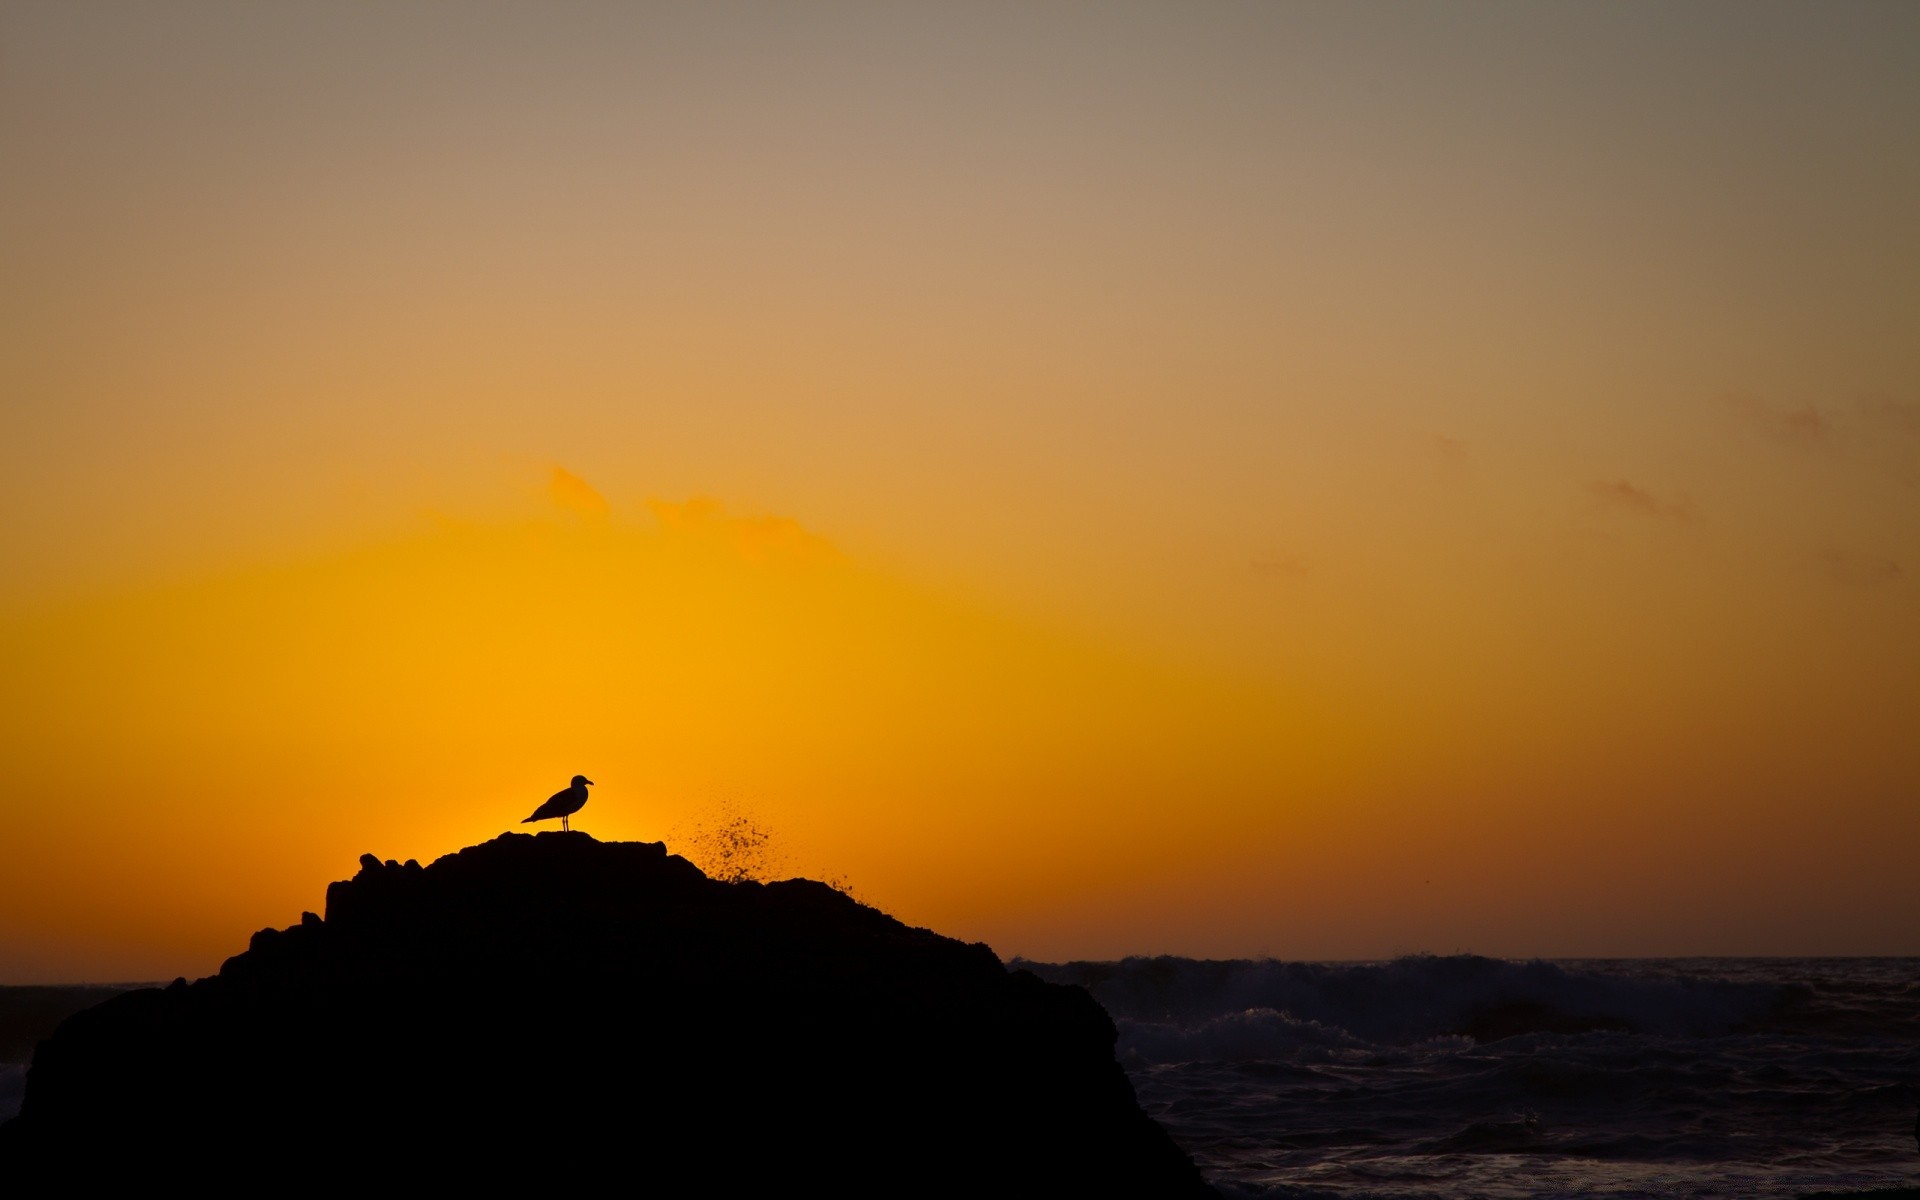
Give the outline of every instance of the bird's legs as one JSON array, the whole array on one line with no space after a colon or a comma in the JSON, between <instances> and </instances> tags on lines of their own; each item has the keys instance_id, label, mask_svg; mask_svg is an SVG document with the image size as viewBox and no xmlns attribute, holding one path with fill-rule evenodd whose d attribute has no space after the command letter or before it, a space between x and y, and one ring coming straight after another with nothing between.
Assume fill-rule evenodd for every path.
<instances>
[{"instance_id":1,"label":"bird's legs","mask_svg":"<svg viewBox=\"0 0 1920 1200\"><path fill-rule=\"evenodd\" d=\"M562 819L563 825L563 831L570 831L570 827L567 816L563 815Z\"/></svg>"}]
</instances>

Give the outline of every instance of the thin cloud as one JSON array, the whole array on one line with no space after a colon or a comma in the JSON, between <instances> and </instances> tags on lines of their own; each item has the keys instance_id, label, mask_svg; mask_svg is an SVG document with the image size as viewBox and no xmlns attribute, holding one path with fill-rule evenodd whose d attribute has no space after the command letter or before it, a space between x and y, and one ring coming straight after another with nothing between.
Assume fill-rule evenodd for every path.
<instances>
[{"instance_id":1,"label":"thin cloud","mask_svg":"<svg viewBox=\"0 0 1920 1200\"><path fill-rule=\"evenodd\" d=\"M1861 400L1858 404L1858 411L1864 423L1877 434L1895 434L1920 438L1920 403L1884 397L1874 397Z\"/></svg>"},{"instance_id":2,"label":"thin cloud","mask_svg":"<svg viewBox=\"0 0 1920 1200\"><path fill-rule=\"evenodd\" d=\"M1779 407L1755 398L1741 396L1731 398L1730 403L1745 424L1769 439L1784 444L1811 448L1824 447L1830 442L1833 433L1831 422L1820 410L1811 405L1794 408Z\"/></svg>"},{"instance_id":3,"label":"thin cloud","mask_svg":"<svg viewBox=\"0 0 1920 1200\"><path fill-rule=\"evenodd\" d=\"M610 512L610 505L597 491L582 479L555 464L552 468L547 491L552 502L563 510L591 520L604 519Z\"/></svg>"},{"instance_id":4,"label":"thin cloud","mask_svg":"<svg viewBox=\"0 0 1920 1200\"><path fill-rule=\"evenodd\" d=\"M1595 481L1589 485L1589 492L1604 506L1613 510L1661 519L1682 520L1691 518L1691 506L1685 503L1662 500L1652 493L1624 479L1609 481Z\"/></svg>"},{"instance_id":5,"label":"thin cloud","mask_svg":"<svg viewBox=\"0 0 1920 1200\"><path fill-rule=\"evenodd\" d=\"M1467 444L1459 438L1436 432L1431 432L1423 435L1422 441L1440 460L1450 465L1461 466L1467 465L1470 458Z\"/></svg>"},{"instance_id":6,"label":"thin cloud","mask_svg":"<svg viewBox=\"0 0 1920 1200\"><path fill-rule=\"evenodd\" d=\"M1915 469L1920 467L1920 403L1883 395L1870 395L1822 406L1787 407L1748 397L1730 397L1727 402L1749 441L1755 439L1851 470L1865 470L1893 478L1909 489L1920 487Z\"/></svg>"},{"instance_id":7,"label":"thin cloud","mask_svg":"<svg viewBox=\"0 0 1920 1200\"><path fill-rule=\"evenodd\" d=\"M1847 551L1836 547L1826 547L1815 555L1816 563L1830 580L1843 586L1858 588L1878 588L1894 585L1903 578L1904 572L1898 562L1880 556Z\"/></svg>"},{"instance_id":8,"label":"thin cloud","mask_svg":"<svg viewBox=\"0 0 1920 1200\"><path fill-rule=\"evenodd\" d=\"M647 500L647 506L668 535L725 545L747 561L813 564L840 560L840 551L829 539L813 533L791 518L772 516L741 517L728 514L717 500L706 497L696 497L680 503L656 499Z\"/></svg>"}]
</instances>

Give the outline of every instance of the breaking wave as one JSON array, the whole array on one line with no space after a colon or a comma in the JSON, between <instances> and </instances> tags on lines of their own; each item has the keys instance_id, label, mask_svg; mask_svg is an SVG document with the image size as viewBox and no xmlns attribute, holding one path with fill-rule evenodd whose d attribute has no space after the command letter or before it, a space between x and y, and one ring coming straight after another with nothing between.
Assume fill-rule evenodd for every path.
<instances>
[{"instance_id":1,"label":"breaking wave","mask_svg":"<svg viewBox=\"0 0 1920 1200\"><path fill-rule=\"evenodd\" d=\"M1050 981L1083 985L1108 1009L1122 1029L1121 1053L1149 1062L1278 1060L1297 1061L1313 1052L1467 1039L1478 1044L1535 1033L1574 1034L1594 1031L1709 1037L1738 1031L1773 1012L1790 998L1779 984L1669 975L1625 976L1538 960L1517 962L1471 955L1406 957L1383 963L1305 963L1270 960L1197 960L1174 957L1129 958L1119 962L1016 963Z\"/></svg>"},{"instance_id":2,"label":"breaking wave","mask_svg":"<svg viewBox=\"0 0 1920 1200\"><path fill-rule=\"evenodd\" d=\"M1646 959L1515 961L1461 955L1363 963L1195 960L1171 957L1024 965L1049 980L1086 986L1116 1019L1119 1055L1143 1105L1189 1151L1222 1195L1250 1199L1371 1197L1380 1200L1514 1200L1575 1195L1614 1200L1772 1200L1912 1182L1915 1097L1920 1095L1920 959Z\"/></svg>"}]
</instances>

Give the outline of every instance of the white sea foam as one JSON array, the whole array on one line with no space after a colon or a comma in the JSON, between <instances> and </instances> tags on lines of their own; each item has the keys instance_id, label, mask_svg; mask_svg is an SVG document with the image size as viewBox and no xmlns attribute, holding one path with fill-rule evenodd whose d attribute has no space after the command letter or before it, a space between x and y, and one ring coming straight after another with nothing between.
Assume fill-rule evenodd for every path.
<instances>
[{"instance_id":1,"label":"white sea foam","mask_svg":"<svg viewBox=\"0 0 1920 1200\"><path fill-rule=\"evenodd\" d=\"M1191 1025L1118 1018L1121 1055L1146 1062L1163 1063L1198 1061L1268 1061L1307 1062L1325 1058L1325 1051L1360 1049L1365 1044L1338 1027L1296 1017L1270 1008L1257 1008L1211 1017Z\"/></svg>"},{"instance_id":2,"label":"white sea foam","mask_svg":"<svg viewBox=\"0 0 1920 1200\"><path fill-rule=\"evenodd\" d=\"M1915 1083L1920 1081L1920 960L1643 960L1523 962L1456 956L1339 964L1139 958L1110 963L1024 964L1048 979L1086 985L1116 1018L1120 1053L1142 1103L1191 1154L1223 1195L1267 1200L1449 1200L1468 1195L1504 1200L1570 1195L1618 1200L1785 1200L1812 1192L1912 1183Z\"/></svg>"},{"instance_id":3,"label":"white sea foam","mask_svg":"<svg viewBox=\"0 0 1920 1200\"><path fill-rule=\"evenodd\" d=\"M1196 960L1168 957L1127 959L1114 963L1020 964L1053 981L1085 985L1115 1017L1133 1022L1140 1051L1152 1058L1147 1045L1174 1049L1169 1040L1137 1033L1139 1023L1157 1024L1187 1035L1193 1049L1234 1040L1233 1028L1256 1027L1274 1044L1331 1044L1302 1030L1322 1027L1365 1043L1403 1045L1449 1036L1470 1036L1482 1040L1539 1031L1609 1030L1699 1036L1732 1031L1772 1010L1786 994L1778 984L1667 976L1633 976L1578 969L1547 961L1510 961L1469 955L1407 957L1383 963L1303 963L1272 960Z\"/></svg>"}]
</instances>

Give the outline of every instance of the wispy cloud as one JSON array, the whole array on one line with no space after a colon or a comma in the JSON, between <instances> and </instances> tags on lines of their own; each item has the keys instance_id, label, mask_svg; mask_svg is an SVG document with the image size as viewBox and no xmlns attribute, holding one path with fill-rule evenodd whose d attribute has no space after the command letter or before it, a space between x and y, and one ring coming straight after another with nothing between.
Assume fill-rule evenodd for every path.
<instances>
[{"instance_id":1,"label":"wispy cloud","mask_svg":"<svg viewBox=\"0 0 1920 1200\"><path fill-rule=\"evenodd\" d=\"M1876 394L1823 404L1789 407L1749 397L1729 397L1727 404L1749 440L1756 440L1853 470L1864 469L1896 478L1910 488L1916 486L1915 468L1920 466L1920 402Z\"/></svg>"},{"instance_id":2,"label":"wispy cloud","mask_svg":"<svg viewBox=\"0 0 1920 1200\"><path fill-rule=\"evenodd\" d=\"M1593 481L1587 489L1603 506L1615 511L1668 520L1686 520L1692 517L1691 505L1685 502L1664 500L1647 490L1624 479L1608 481Z\"/></svg>"},{"instance_id":3,"label":"wispy cloud","mask_svg":"<svg viewBox=\"0 0 1920 1200\"><path fill-rule=\"evenodd\" d=\"M1877 588L1897 584L1905 573L1896 561L1877 555L1848 551L1830 545L1814 555L1817 565L1830 580L1844 586L1862 588Z\"/></svg>"},{"instance_id":4,"label":"wispy cloud","mask_svg":"<svg viewBox=\"0 0 1920 1200\"><path fill-rule=\"evenodd\" d=\"M1748 396L1732 396L1725 401L1742 425L1780 443L1808 447L1847 444L1857 449L1863 442L1895 438L1920 438L1920 403L1886 396L1868 396L1846 403L1818 407L1811 404L1795 407L1785 406Z\"/></svg>"},{"instance_id":5,"label":"wispy cloud","mask_svg":"<svg viewBox=\"0 0 1920 1200\"><path fill-rule=\"evenodd\" d=\"M650 498L646 505L669 535L698 539L725 545L745 559L755 562L818 563L837 561L842 556L831 541L808 530L791 518L768 516L742 517L726 513L719 501L706 497L695 497L682 503Z\"/></svg>"},{"instance_id":6,"label":"wispy cloud","mask_svg":"<svg viewBox=\"0 0 1920 1200\"><path fill-rule=\"evenodd\" d=\"M1884 397L1873 397L1860 400L1857 408L1864 424L1878 435L1892 434L1910 437L1920 437L1920 403Z\"/></svg>"},{"instance_id":7,"label":"wispy cloud","mask_svg":"<svg viewBox=\"0 0 1920 1200\"><path fill-rule=\"evenodd\" d=\"M552 467L547 490L549 497L556 506L568 512L593 520L605 519L610 510L608 503L594 488L579 477L556 465Z\"/></svg>"},{"instance_id":8,"label":"wispy cloud","mask_svg":"<svg viewBox=\"0 0 1920 1200\"><path fill-rule=\"evenodd\" d=\"M1465 466L1471 461L1467 442L1453 436L1436 432L1430 432L1422 435L1421 442L1441 461L1452 466Z\"/></svg>"},{"instance_id":9,"label":"wispy cloud","mask_svg":"<svg viewBox=\"0 0 1920 1200\"><path fill-rule=\"evenodd\" d=\"M1737 396L1729 398L1729 403L1744 424L1768 438L1783 444L1812 448L1827 446L1832 436L1832 424L1826 415L1814 406L1790 407L1777 406L1753 397Z\"/></svg>"}]
</instances>

